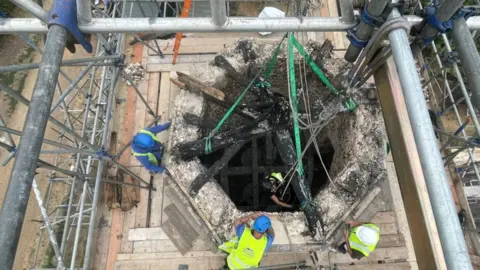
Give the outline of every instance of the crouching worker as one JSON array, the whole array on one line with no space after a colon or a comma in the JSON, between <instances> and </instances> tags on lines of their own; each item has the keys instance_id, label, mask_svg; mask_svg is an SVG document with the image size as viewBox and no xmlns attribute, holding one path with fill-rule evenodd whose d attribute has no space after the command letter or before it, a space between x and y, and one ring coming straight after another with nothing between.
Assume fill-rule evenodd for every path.
<instances>
[{"instance_id":1,"label":"crouching worker","mask_svg":"<svg viewBox=\"0 0 480 270\"><path fill-rule=\"evenodd\" d=\"M365 223L353 221L347 221L347 224L350 225L350 230L345 230L344 237L345 235L345 241L341 245L337 247L337 250L345 254L348 253L352 258L360 260L364 257L368 257L375 249L378 242L380 238L380 231L378 227L374 224L370 223Z\"/></svg>"},{"instance_id":2,"label":"crouching worker","mask_svg":"<svg viewBox=\"0 0 480 270\"><path fill-rule=\"evenodd\" d=\"M257 268L264 254L271 246L274 240L275 235L269 218L261 213L257 212L244 217L238 218L235 222L236 237L229 241L223 244L218 248L228 253L229 253L226 262L225 269L244 269ZM253 229L250 229L246 224L250 219L254 219Z\"/></svg>"},{"instance_id":3,"label":"crouching worker","mask_svg":"<svg viewBox=\"0 0 480 270\"><path fill-rule=\"evenodd\" d=\"M161 144L156 136L156 134L168 129L170 126L170 122L163 123L164 124L142 129L135 135L132 141L132 153L139 161L144 167L152 173L163 173L164 169L162 166L160 166L163 153L163 145Z\"/></svg>"}]
</instances>

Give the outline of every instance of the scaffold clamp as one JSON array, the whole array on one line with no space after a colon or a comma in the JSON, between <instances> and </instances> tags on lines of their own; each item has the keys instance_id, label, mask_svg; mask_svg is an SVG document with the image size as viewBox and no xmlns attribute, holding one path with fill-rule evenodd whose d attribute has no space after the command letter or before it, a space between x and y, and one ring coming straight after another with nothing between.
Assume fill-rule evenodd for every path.
<instances>
[{"instance_id":1,"label":"scaffold clamp","mask_svg":"<svg viewBox=\"0 0 480 270\"><path fill-rule=\"evenodd\" d=\"M477 12L476 8L472 7L464 7L462 6L452 17L453 20L455 20L463 17L466 21L467 20L471 17L477 15L478 12Z\"/></svg>"},{"instance_id":2,"label":"scaffold clamp","mask_svg":"<svg viewBox=\"0 0 480 270\"><path fill-rule=\"evenodd\" d=\"M350 29L348 30L347 31L347 36L346 34L347 39L351 42L352 45L359 48L363 48L368 44L368 40L363 40L359 39L356 35L356 29Z\"/></svg>"},{"instance_id":3,"label":"scaffold clamp","mask_svg":"<svg viewBox=\"0 0 480 270\"><path fill-rule=\"evenodd\" d=\"M452 23L451 19L448 20L443 22L439 20L435 14L437 9L433 6L428 6L424 8L424 14L427 20L427 23L433 27L438 31L437 35L436 35L432 37L424 37L423 40L425 45L429 44L437 37L439 33L443 34L451 30L452 28Z\"/></svg>"},{"instance_id":4,"label":"scaffold clamp","mask_svg":"<svg viewBox=\"0 0 480 270\"><path fill-rule=\"evenodd\" d=\"M368 5L366 3L361 13L361 19L365 24L370 25L376 27L380 27L385 21L385 19L383 17L379 16L378 17L370 15L367 10Z\"/></svg>"},{"instance_id":5,"label":"scaffold clamp","mask_svg":"<svg viewBox=\"0 0 480 270\"><path fill-rule=\"evenodd\" d=\"M83 34L78 27L77 14L76 0L63 0L61 1L55 1L49 15L49 26L54 24L62 26L69 31L69 32L78 43L82 45L85 50L90 53L92 52L92 45L88 42ZM74 44L67 44L67 48L73 53L75 52L74 46L68 46Z\"/></svg>"}]
</instances>

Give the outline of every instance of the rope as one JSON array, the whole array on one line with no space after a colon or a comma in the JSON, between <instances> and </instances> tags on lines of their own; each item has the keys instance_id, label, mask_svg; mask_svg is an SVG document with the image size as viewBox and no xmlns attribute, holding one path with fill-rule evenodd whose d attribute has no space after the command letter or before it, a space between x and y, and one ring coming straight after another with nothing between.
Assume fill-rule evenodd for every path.
<instances>
[{"instance_id":1,"label":"rope","mask_svg":"<svg viewBox=\"0 0 480 270\"><path fill-rule=\"evenodd\" d=\"M367 74L371 74L375 72L388 57L389 55L388 53L382 52L382 56L385 56L384 60L379 62L375 62L374 56L376 58L378 50L381 45L379 41L387 36L391 31L402 28L409 32L410 26L406 20L402 17L398 17L392 19L385 22L371 38L367 45L361 53L359 57L351 71L350 70L349 77L351 78L350 85L351 87L355 86L358 87L362 86L358 84L359 78L364 78L362 82L366 81L365 78ZM382 49L385 50L391 51L389 47ZM369 66L373 63L375 63L374 67Z\"/></svg>"}]
</instances>

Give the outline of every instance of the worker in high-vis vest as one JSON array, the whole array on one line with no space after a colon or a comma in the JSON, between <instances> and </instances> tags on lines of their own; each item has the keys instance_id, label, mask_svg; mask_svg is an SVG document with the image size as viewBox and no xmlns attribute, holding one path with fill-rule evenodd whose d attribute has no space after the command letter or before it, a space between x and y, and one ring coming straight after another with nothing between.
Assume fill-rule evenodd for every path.
<instances>
[{"instance_id":1,"label":"worker in high-vis vest","mask_svg":"<svg viewBox=\"0 0 480 270\"><path fill-rule=\"evenodd\" d=\"M236 237L218 247L229 254L226 260L226 266L229 269L244 269L257 268L264 254L271 246L274 240L275 234L268 217L259 212L257 212L250 215L236 219L235 222ZM253 228L251 229L245 224L254 218Z\"/></svg>"},{"instance_id":2,"label":"worker in high-vis vest","mask_svg":"<svg viewBox=\"0 0 480 270\"><path fill-rule=\"evenodd\" d=\"M151 127L145 128L139 131L134 137L131 144L132 150L133 155L137 158L144 167L152 173L163 173L164 169L161 165L161 161L163 154L163 146L160 142L156 136L156 134L168 129L170 126L170 121L163 124Z\"/></svg>"},{"instance_id":3,"label":"worker in high-vis vest","mask_svg":"<svg viewBox=\"0 0 480 270\"><path fill-rule=\"evenodd\" d=\"M357 259L361 259L370 255L375 249L378 242L380 238L380 229L374 224L370 223L366 223L354 221L347 221L347 224L350 225L350 230L345 230L344 237L345 235L345 241L336 249L344 254L349 253L352 258Z\"/></svg>"}]
</instances>

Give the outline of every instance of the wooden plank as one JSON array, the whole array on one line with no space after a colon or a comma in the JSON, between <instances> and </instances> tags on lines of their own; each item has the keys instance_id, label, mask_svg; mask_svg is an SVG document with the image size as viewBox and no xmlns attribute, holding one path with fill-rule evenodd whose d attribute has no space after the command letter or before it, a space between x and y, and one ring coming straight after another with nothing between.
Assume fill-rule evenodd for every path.
<instances>
[{"instance_id":1,"label":"wooden plank","mask_svg":"<svg viewBox=\"0 0 480 270\"><path fill-rule=\"evenodd\" d=\"M98 230L96 237L98 239L96 243L96 249L99 251L95 253L94 264L98 269L106 269L109 252L110 236L113 226L101 226ZM98 212L99 216L101 216L103 220L107 222L109 225L112 224L112 217L115 210L111 211L106 204L100 204ZM115 256L112 258L115 259Z\"/></svg>"},{"instance_id":2,"label":"wooden plank","mask_svg":"<svg viewBox=\"0 0 480 270\"><path fill-rule=\"evenodd\" d=\"M165 208L165 213L168 217L169 221L172 222L172 225L175 225L176 231L180 232L185 241L191 245L197 238L198 234L186 218L174 204L170 204L169 206ZM176 238L171 235L167 234L171 240L177 245L175 242ZM180 248L180 246L176 246L181 250L179 251L184 253L188 251Z\"/></svg>"},{"instance_id":3,"label":"wooden plank","mask_svg":"<svg viewBox=\"0 0 480 270\"><path fill-rule=\"evenodd\" d=\"M330 15L329 6L329 5L328 1L323 1L323 4L320 10L321 17L329 17L334 15ZM325 32L324 37L325 35L325 39L332 40L330 41L334 42L334 36L333 32Z\"/></svg>"},{"instance_id":4,"label":"wooden plank","mask_svg":"<svg viewBox=\"0 0 480 270\"><path fill-rule=\"evenodd\" d=\"M111 225L111 230L108 245L109 246L107 259L106 264L106 269L112 269L115 263L116 254L120 253L121 247L121 240L123 236L123 230L124 212L117 208L118 209L113 209Z\"/></svg>"},{"instance_id":5,"label":"wooden plank","mask_svg":"<svg viewBox=\"0 0 480 270\"><path fill-rule=\"evenodd\" d=\"M380 238L377 248L381 248L400 247L404 247L405 245L405 241L403 235L399 234L394 234L396 235L382 235Z\"/></svg>"},{"instance_id":6,"label":"wooden plank","mask_svg":"<svg viewBox=\"0 0 480 270\"><path fill-rule=\"evenodd\" d=\"M171 219L168 220L162 224L162 227L168 235L170 239L181 253L184 254L189 251L192 247L192 243L187 240L182 233L178 228L178 225L175 225Z\"/></svg>"},{"instance_id":7,"label":"wooden plank","mask_svg":"<svg viewBox=\"0 0 480 270\"><path fill-rule=\"evenodd\" d=\"M371 255L366 258L362 258L362 262L368 262L384 260L400 260L408 258L407 251L405 247L394 247L390 248L377 248ZM345 254L333 252L330 252L329 257L330 264L343 264L358 263L358 260L351 258L349 254Z\"/></svg>"},{"instance_id":8,"label":"wooden plank","mask_svg":"<svg viewBox=\"0 0 480 270\"><path fill-rule=\"evenodd\" d=\"M149 191L145 189L137 189L139 194L138 198L137 210L135 214L135 228L143 228L147 227L147 219L148 203ZM135 133L142 129L146 126L146 122L147 114L146 105L139 99L137 99L136 113L135 120ZM154 77L156 73L147 73L142 81L138 84L138 89L141 95L148 101L148 94L150 86L150 78ZM135 159L136 163L140 170L138 175L145 181L150 183L150 175L148 171Z\"/></svg>"},{"instance_id":9,"label":"wooden plank","mask_svg":"<svg viewBox=\"0 0 480 270\"><path fill-rule=\"evenodd\" d=\"M395 223L396 221L395 216L395 212L389 211L387 212L379 212L375 215L371 221L371 222L375 224L390 223Z\"/></svg>"},{"instance_id":10,"label":"wooden plank","mask_svg":"<svg viewBox=\"0 0 480 270\"><path fill-rule=\"evenodd\" d=\"M182 54L208 54L217 53L221 51L225 48L231 44L219 44L207 45L203 44L203 41L197 40L197 44L195 45L184 46L183 43L180 47L179 53ZM173 55L173 49L174 48L170 47L166 50L164 50L161 52L165 55ZM149 50L149 55L156 55L156 53L150 49Z\"/></svg>"},{"instance_id":11,"label":"wooden plank","mask_svg":"<svg viewBox=\"0 0 480 270\"><path fill-rule=\"evenodd\" d=\"M345 49L344 38L345 32L333 32L334 47L337 49ZM328 0L328 5L329 13L331 17L338 17L339 15L337 5L337 1L335 0Z\"/></svg>"},{"instance_id":12,"label":"wooden plank","mask_svg":"<svg viewBox=\"0 0 480 270\"><path fill-rule=\"evenodd\" d=\"M130 229L128 235L128 240L131 241L137 241L156 240L166 240L169 238L161 228L133 228L135 229Z\"/></svg>"},{"instance_id":13,"label":"wooden plank","mask_svg":"<svg viewBox=\"0 0 480 270\"><path fill-rule=\"evenodd\" d=\"M142 260L154 260L174 258L182 258L187 257L191 258L214 257L224 257L225 255L221 253L216 253L209 251L192 251L184 254L183 255L179 252L173 252L151 253L142 253L122 254L118 254L116 258L117 261Z\"/></svg>"},{"instance_id":14,"label":"wooden plank","mask_svg":"<svg viewBox=\"0 0 480 270\"><path fill-rule=\"evenodd\" d=\"M207 52L215 53L233 44L243 37L237 37L229 35L230 36L224 36L204 38L186 37L182 38L180 49L185 48L190 51L194 47L211 47L216 49L210 51L206 48ZM175 41L174 39L169 39L167 40L157 40L158 44L160 48L164 54L173 54L173 49ZM259 37L257 38L265 42L278 42L279 37L273 36L268 36L266 37ZM148 52L149 55L155 55L156 53L149 49ZM153 41L150 41L150 45L151 45L155 48ZM251 37L251 33L246 36L247 37Z\"/></svg>"},{"instance_id":15,"label":"wooden plank","mask_svg":"<svg viewBox=\"0 0 480 270\"><path fill-rule=\"evenodd\" d=\"M153 182L154 187L158 190L152 191L151 198L151 206L150 227L160 227L162 223L163 210L164 198L164 180L162 174L154 175ZM157 105L155 109L157 114L160 118L159 122L164 122L168 120L168 113L166 116L163 108L166 102L168 105L169 94L170 90L169 73L156 73L159 74L159 80L157 101ZM160 141L165 146L168 140L169 130L157 134L157 137Z\"/></svg>"},{"instance_id":16,"label":"wooden plank","mask_svg":"<svg viewBox=\"0 0 480 270\"><path fill-rule=\"evenodd\" d=\"M207 54L185 55L178 55L176 64L185 63L201 63L210 62L215 59L213 58L216 56L216 52L215 54ZM149 56L148 61L149 64L171 64L173 59L173 55L165 55L163 59L157 56Z\"/></svg>"},{"instance_id":17,"label":"wooden plank","mask_svg":"<svg viewBox=\"0 0 480 270\"><path fill-rule=\"evenodd\" d=\"M171 86L170 77L170 72L162 72L161 75L159 101L157 112L158 115L161 116L160 121L164 122L168 120L170 116L169 112L170 98L170 90ZM159 136L158 138L165 144L168 140L168 132L162 132Z\"/></svg>"},{"instance_id":18,"label":"wooden plank","mask_svg":"<svg viewBox=\"0 0 480 270\"><path fill-rule=\"evenodd\" d=\"M373 264L365 264L351 265L339 266L335 269L344 270L363 270L368 268L370 270L405 270L412 269L408 262L398 262L400 263Z\"/></svg>"},{"instance_id":19,"label":"wooden plank","mask_svg":"<svg viewBox=\"0 0 480 270\"><path fill-rule=\"evenodd\" d=\"M116 256L119 252L131 252L130 246L126 243L127 233L125 229L125 225L129 225L129 215L131 211L125 212L119 210L121 209L114 209L112 212L112 217L111 228L108 240L104 240L100 237L98 243L106 242L108 241L108 252L105 258L105 264L95 262L99 269L113 269ZM135 113L136 95L134 89L131 87L127 87L127 98L125 107L124 124L121 134L121 141L122 145L128 144L133 134L133 129ZM132 202L136 201L136 196L135 189L130 187L122 187L122 207L131 207L131 205L124 205L124 202ZM132 62L138 62L142 60L143 52L144 52L142 43L133 47L133 55ZM120 164L130 164L131 149L127 148L119 159ZM130 177L125 177L124 181L128 183L133 183ZM96 250L105 250L100 248Z\"/></svg>"},{"instance_id":20,"label":"wooden plank","mask_svg":"<svg viewBox=\"0 0 480 270\"><path fill-rule=\"evenodd\" d=\"M133 242L133 253L152 253L173 252L177 252L178 250L171 240L167 239L168 240L155 240L139 241Z\"/></svg>"},{"instance_id":21,"label":"wooden plank","mask_svg":"<svg viewBox=\"0 0 480 270\"><path fill-rule=\"evenodd\" d=\"M130 229L134 229L135 227L135 221L137 209L137 207L134 207L129 210L125 212L124 213L123 230L121 242L121 253L132 253L133 251L133 242L128 241L128 234ZM139 169L139 167L132 167L134 168L130 168L134 173L138 173Z\"/></svg>"},{"instance_id":22,"label":"wooden plank","mask_svg":"<svg viewBox=\"0 0 480 270\"><path fill-rule=\"evenodd\" d=\"M146 67L146 71L149 72L161 72L180 71L184 72L189 71L195 69L200 69L198 68L205 69L208 65L207 61L204 63L181 63L173 65L171 64L147 64Z\"/></svg>"}]
</instances>

